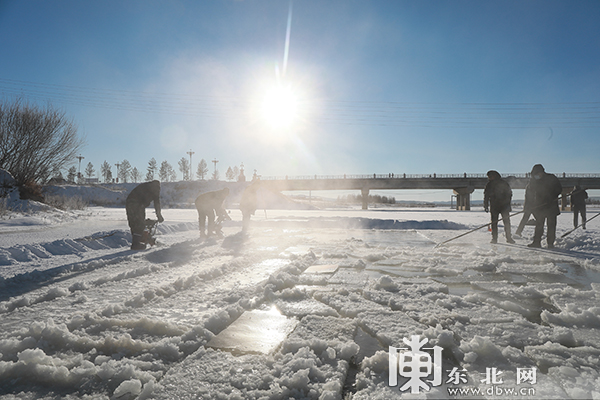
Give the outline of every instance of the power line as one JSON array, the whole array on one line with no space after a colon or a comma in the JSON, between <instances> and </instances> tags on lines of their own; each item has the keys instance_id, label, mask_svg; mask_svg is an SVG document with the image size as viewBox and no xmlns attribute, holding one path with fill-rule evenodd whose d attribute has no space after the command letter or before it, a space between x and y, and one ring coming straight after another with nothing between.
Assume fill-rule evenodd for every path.
<instances>
[{"instance_id":1,"label":"power line","mask_svg":"<svg viewBox=\"0 0 600 400\"><path fill-rule=\"evenodd\" d=\"M416 103L385 101L320 100L316 102L306 100L299 103L299 108L315 122L328 124L412 127L477 128L541 128L554 127L587 128L600 126L600 102L542 103L537 102L525 103ZM214 118L244 118L255 105L253 99L243 97L200 95L106 89L40 83L0 78L0 93L11 96L87 107L128 111Z\"/></svg>"}]
</instances>

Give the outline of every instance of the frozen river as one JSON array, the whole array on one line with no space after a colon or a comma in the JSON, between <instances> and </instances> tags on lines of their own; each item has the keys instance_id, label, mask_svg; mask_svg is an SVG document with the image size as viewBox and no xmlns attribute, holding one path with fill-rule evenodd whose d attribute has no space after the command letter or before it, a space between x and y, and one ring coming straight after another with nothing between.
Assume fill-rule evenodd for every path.
<instances>
[{"instance_id":1,"label":"frozen river","mask_svg":"<svg viewBox=\"0 0 600 400\"><path fill-rule=\"evenodd\" d=\"M528 226L516 246L492 245L486 228L436 248L439 243L488 222L489 215L481 211L462 212L440 209L256 211L248 237L241 236L241 214L232 209L232 220L224 226L225 239L199 240L195 210L167 209L157 237L159 245L142 252L131 252L124 209L92 207L80 212L19 214L0 220L0 394L5 399L69 398L310 399L468 398L595 398L600 396L600 230L595 222L557 242L557 251L534 250L521 246L529 243L534 229ZM415 335L432 351L429 376L389 370L393 349L406 348ZM559 216L558 236L571 228L571 213Z\"/></svg>"}]
</instances>

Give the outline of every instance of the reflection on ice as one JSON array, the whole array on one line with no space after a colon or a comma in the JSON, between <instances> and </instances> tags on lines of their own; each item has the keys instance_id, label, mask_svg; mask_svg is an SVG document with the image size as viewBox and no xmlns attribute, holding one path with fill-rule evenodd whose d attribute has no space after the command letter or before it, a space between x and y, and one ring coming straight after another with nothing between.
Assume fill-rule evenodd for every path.
<instances>
[{"instance_id":1,"label":"reflection on ice","mask_svg":"<svg viewBox=\"0 0 600 400\"><path fill-rule=\"evenodd\" d=\"M275 350L279 345L294 329L298 321L295 319L289 319L282 315L276 307L272 306L269 310L258 310L246 311L235 321L210 341L207 346L212 348L225 350L236 354L257 353L268 354Z\"/></svg>"},{"instance_id":2,"label":"reflection on ice","mask_svg":"<svg viewBox=\"0 0 600 400\"><path fill-rule=\"evenodd\" d=\"M436 243L434 242L416 230L394 230L390 231L386 230L371 230L364 232L363 237L366 241L376 242L378 246L382 246L386 245L402 247L430 247Z\"/></svg>"},{"instance_id":3,"label":"reflection on ice","mask_svg":"<svg viewBox=\"0 0 600 400\"><path fill-rule=\"evenodd\" d=\"M289 257L291 255L299 255L304 254L310 251L310 247L301 245L299 246L294 246L286 248L281 254L281 256Z\"/></svg>"},{"instance_id":4,"label":"reflection on ice","mask_svg":"<svg viewBox=\"0 0 600 400\"><path fill-rule=\"evenodd\" d=\"M339 266L334 264L329 264L331 265L315 265L311 266L304 271L304 273L325 274L331 274L335 273L338 269Z\"/></svg>"}]
</instances>

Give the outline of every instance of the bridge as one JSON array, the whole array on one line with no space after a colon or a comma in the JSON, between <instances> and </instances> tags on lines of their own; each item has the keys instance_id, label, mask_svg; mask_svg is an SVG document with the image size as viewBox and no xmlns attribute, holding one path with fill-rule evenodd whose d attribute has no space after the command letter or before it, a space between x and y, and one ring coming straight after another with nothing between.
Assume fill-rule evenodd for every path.
<instances>
[{"instance_id":1,"label":"bridge","mask_svg":"<svg viewBox=\"0 0 600 400\"><path fill-rule=\"evenodd\" d=\"M425 175L389 174L325 176L269 177L261 177L261 185L271 190L277 191L318 190L360 190L362 195L362 209L368 209L368 195L371 190L438 189L446 189L453 190L457 198L456 210L470 210L470 197L475 189L484 189L488 179L486 174L434 174ZM563 187L562 205L564 210L567 204L567 196L572 190L574 186L579 185L586 189L600 189L600 173L555 173ZM501 174L507 181L513 189L525 189L530 179L530 173L520 174Z\"/></svg>"}]
</instances>

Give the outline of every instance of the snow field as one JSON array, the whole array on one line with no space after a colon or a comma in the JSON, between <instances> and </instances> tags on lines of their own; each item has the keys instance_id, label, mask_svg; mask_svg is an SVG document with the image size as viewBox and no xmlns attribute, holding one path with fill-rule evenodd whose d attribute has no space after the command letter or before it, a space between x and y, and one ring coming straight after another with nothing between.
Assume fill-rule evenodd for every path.
<instances>
[{"instance_id":1,"label":"snow field","mask_svg":"<svg viewBox=\"0 0 600 400\"><path fill-rule=\"evenodd\" d=\"M410 394L388 386L388 346L401 346L403 338L418 335L443 348L443 370L459 367L468 370L468 386L486 388L480 381L488 366L502 369L505 384L515 386L516 368L538 367L534 398L591 398L600 393L599 277L600 231L592 228L558 242L558 252L489 244L489 233L482 230L437 249L433 245L488 221L485 213L402 213L385 215L369 213L289 211L255 216L249 237L241 237L238 214L232 212L233 221L225 227L226 239L199 241L192 210L165 210L165 218L173 222L161 225L160 246L138 253L129 251L127 231L92 231L75 239L35 240L24 244L2 247L0 325L0 389L3 398L146 398L269 399L292 398L323 399L370 399L411 398ZM271 354L234 354L207 346L208 342L233 323L246 311L271 309L274 305L286 318L298 320L296 327ZM416 397L448 398L448 383ZM335 273L305 273L312 265L338 265ZM565 216L558 229L568 230Z\"/></svg>"}]
</instances>

